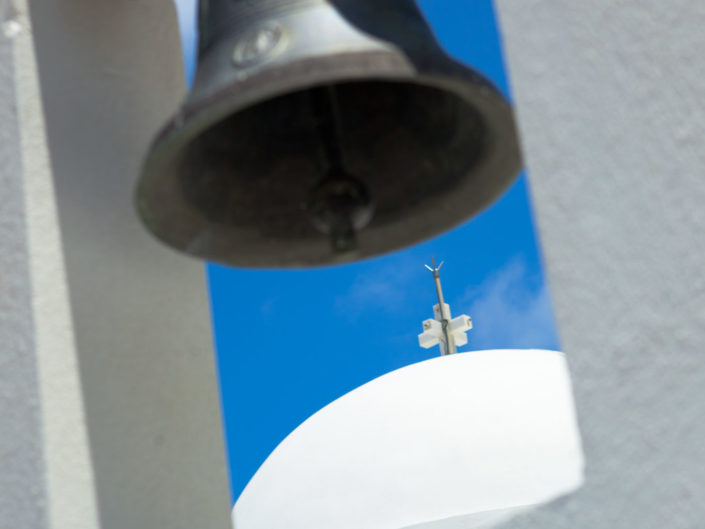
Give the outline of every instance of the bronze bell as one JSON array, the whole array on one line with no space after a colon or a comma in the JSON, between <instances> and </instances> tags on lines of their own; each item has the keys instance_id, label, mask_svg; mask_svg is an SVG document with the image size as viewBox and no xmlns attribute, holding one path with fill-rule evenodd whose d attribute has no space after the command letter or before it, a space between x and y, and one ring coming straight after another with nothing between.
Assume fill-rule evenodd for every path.
<instances>
[{"instance_id":1,"label":"bronze bell","mask_svg":"<svg viewBox=\"0 0 705 529\"><path fill-rule=\"evenodd\" d=\"M302 267L349 261L385 253L431 237L462 222L489 205L510 185L520 168L520 156L512 110L500 93L480 74L452 60L441 50L413 0L201 0L199 6L199 64L194 87L180 110L157 136L145 161L137 192L137 208L147 228L168 245L208 260L244 267Z\"/></svg>"}]
</instances>

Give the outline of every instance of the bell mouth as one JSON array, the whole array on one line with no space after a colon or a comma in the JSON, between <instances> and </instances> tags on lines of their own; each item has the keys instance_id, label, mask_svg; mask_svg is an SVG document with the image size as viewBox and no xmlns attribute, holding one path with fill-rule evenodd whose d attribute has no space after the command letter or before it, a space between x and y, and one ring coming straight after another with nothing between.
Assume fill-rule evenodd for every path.
<instances>
[{"instance_id":1,"label":"bell mouth","mask_svg":"<svg viewBox=\"0 0 705 529\"><path fill-rule=\"evenodd\" d=\"M279 95L223 116L189 137L161 159L160 167L143 180L138 196L139 209L147 226L167 243L207 259L241 267L299 267L331 264L374 256L413 244L453 227L483 209L507 187L518 171L518 158L510 109L499 95L484 88L464 93L461 84L442 85L408 80L370 79L327 83ZM370 218L356 233L352 251L338 252L311 216L311 196L332 171L341 171L363 187L372 204ZM496 116L499 112L503 119L498 128ZM501 145L503 136L510 148Z\"/></svg>"},{"instance_id":2,"label":"bell mouth","mask_svg":"<svg viewBox=\"0 0 705 529\"><path fill-rule=\"evenodd\" d=\"M381 81L365 81L334 84L294 92L255 105L220 121L191 142L184 151L178 179L185 200L209 221L220 226L234 226L265 238L293 243L319 238L319 233L311 226L306 207L311 189L324 180L332 165L339 165L366 187L375 205L375 213L370 225L393 223L411 214L423 202L437 200L457 187L458 180L471 173L485 149L486 129L478 113L454 94L422 85ZM333 97L328 109L321 111L320 98ZM338 153L331 155L327 143L338 143Z\"/></svg>"}]
</instances>

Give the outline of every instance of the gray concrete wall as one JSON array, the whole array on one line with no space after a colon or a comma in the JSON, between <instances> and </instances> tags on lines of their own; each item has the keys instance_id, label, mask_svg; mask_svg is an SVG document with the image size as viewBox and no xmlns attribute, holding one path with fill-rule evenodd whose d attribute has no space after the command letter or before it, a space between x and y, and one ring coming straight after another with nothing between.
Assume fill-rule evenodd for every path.
<instances>
[{"instance_id":1,"label":"gray concrete wall","mask_svg":"<svg viewBox=\"0 0 705 529\"><path fill-rule=\"evenodd\" d=\"M586 528L697 529L705 518L705 286L705 36L705 4L698 0L583 1L527 0L496 0L546 262L563 344L571 366L587 462L587 483L579 492L511 526L522 528Z\"/></svg>"},{"instance_id":2,"label":"gray concrete wall","mask_svg":"<svg viewBox=\"0 0 705 529\"><path fill-rule=\"evenodd\" d=\"M25 2L13 2L12 23L21 30L12 32L15 38L7 38L8 20L4 21L0 38L2 81L0 143L0 190L2 194L0 251L0 448L0 527L53 527L94 528L98 523L94 482L71 317L52 178L50 170L31 28Z\"/></svg>"},{"instance_id":3,"label":"gray concrete wall","mask_svg":"<svg viewBox=\"0 0 705 529\"><path fill-rule=\"evenodd\" d=\"M23 27L18 37L0 42L1 192L4 206L0 210L0 341L0 418L3 430L0 439L0 527L72 528L230 528L230 502L203 264L172 253L148 237L133 212L132 192L140 161L153 133L177 105L185 90L175 10L171 1L78 1L32 2L30 26L25 2L17 2Z\"/></svg>"},{"instance_id":4,"label":"gray concrete wall","mask_svg":"<svg viewBox=\"0 0 705 529\"><path fill-rule=\"evenodd\" d=\"M121 2L110 0L35 2L32 6L38 61L71 300L100 513L104 527L136 528L155 527L229 527L229 496L203 264L175 254L149 238L136 217L132 203L133 188L141 160L154 132L177 106L185 91L180 43L174 6L170 0Z\"/></svg>"},{"instance_id":5,"label":"gray concrete wall","mask_svg":"<svg viewBox=\"0 0 705 529\"><path fill-rule=\"evenodd\" d=\"M0 143L0 477L0 527L25 527L29 529L44 527L48 518L46 484L41 477L45 471L41 431L40 397L29 269L29 252L24 198L23 169L21 145L19 97L16 84L16 54L21 43L9 39L0 34Z\"/></svg>"}]
</instances>

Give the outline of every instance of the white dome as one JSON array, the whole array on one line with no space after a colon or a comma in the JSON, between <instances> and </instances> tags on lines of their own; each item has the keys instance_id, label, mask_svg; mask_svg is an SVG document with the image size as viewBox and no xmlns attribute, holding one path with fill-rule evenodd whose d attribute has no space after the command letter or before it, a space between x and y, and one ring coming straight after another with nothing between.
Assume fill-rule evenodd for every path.
<instances>
[{"instance_id":1,"label":"white dome","mask_svg":"<svg viewBox=\"0 0 705 529\"><path fill-rule=\"evenodd\" d=\"M291 433L265 461L243 492L232 511L235 529L397 529L422 524L419 528L486 527L493 522L501 521L532 505L539 504L575 490L582 482L582 456L566 362L562 353L538 350L500 350L465 353L432 359L394 371L360 387L320 410Z\"/></svg>"}]
</instances>

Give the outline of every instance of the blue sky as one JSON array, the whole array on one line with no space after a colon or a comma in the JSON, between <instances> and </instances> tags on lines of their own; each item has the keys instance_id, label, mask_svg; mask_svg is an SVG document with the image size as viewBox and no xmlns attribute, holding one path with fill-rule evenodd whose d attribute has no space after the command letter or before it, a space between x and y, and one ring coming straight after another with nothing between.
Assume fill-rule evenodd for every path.
<instances>
[{"instance_id":1,"label":"blue sky","mask_svg":"<svg viewBox=\"0 0 705 529\"><path fill-rule=\"evenodd\" d=\"M442 274L445 295L454 315L468 313L475 324L463 351L496 348L559 348L547 286L544 280L524 174L497 204L466 224L434 239L394 254L356 264L304 271L246 271L214 265L207 266L233 494L234 501L262 462L284 437L313 413L341 395L374 378L399 367L439 355L438 349L421 350L416 340L423 320L432 316L435 293L430 273L422 266L433 257L446 262ZM494 14L490 0L420 0L420 5L449 54L483 72L508 94ZM187 72L192 72L194 61L193 0L176 0L181 16Z\"/></svg>"}]
</instances>

